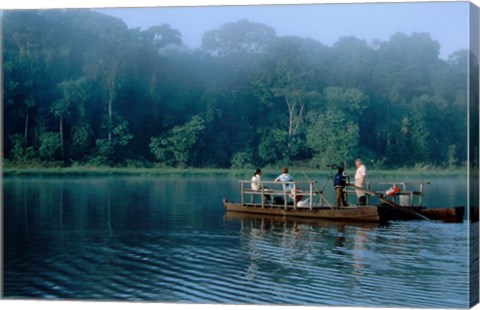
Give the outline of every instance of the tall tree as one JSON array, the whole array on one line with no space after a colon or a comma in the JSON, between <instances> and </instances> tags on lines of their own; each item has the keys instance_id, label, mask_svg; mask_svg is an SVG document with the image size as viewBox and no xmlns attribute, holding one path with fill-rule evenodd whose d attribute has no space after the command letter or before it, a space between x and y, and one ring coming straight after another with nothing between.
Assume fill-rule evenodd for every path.
<instances>
[{"instance_id":1,"label":"tall tree","mask_svg":"<svg viewBox=\"0 0 480 310\"><path fill-rule=\"evenodd\" d=\"M47 24L37 11L19 11L12 14L8 14L3 18L4 28L8 30L4 36L4 45L6 50L5 54L10 57L5 58L6 78L6 91L12 91L10 101L7 98L7 103L14 105L12 108L20 109L24 111L24 126L23 131L24 139L26 143L28 138L32 112L36 105L38 100L39 76L41 74L40 63L42 48L41 43L44 38L42 30L47 28ZM19 103L23 107L17 107Z\"/></svg>"},{"instance_id":2,"label":"tall tree","mask_svg":"<svg viewBox=\"0 0 480 310\"><path fill-rule=\"evenodd\" d=\"M123 82L123 73L122 69L124 65L128 60L125 53L128 42L129 34L126 30L126 25L117 19L102 15L95 19L90 26L94 29L98 29L97 35L99 40L97 44L93 45L87 54L87 61L84 66L84 73L86 77L95 81L102 87L104 98L102 98L106 104L107 120L105 126L107 130L107 140L111 143L114 126L114 102Z\"/></svg>"},{"instance_id":3,"label":"tall tree","mask_svg":"<svg viewBox=\"0 0 480 310\"><path fill-rule=\"evenodd\" d=\"M289 153L288 157L295 156L298 151L298 144L303 142L297 138L303 128L304 117L309 105L314 103L319 100L319 94L317 90L316 77L316 72L305 59L309 58L307 51L304 47L310 44L310 40L304 40L294 37L288 37L276 40L269 49L269 53L264 56L260 76L255 83L258 98L264 104L282 114L279 104L285 106L288 117L286 122L287 126L286 130L287 136L286 146Z\"/></svg>"},{"instance_id":4,"label":"tall tree","mask_svg":"<svg viewBox=\"0 0 480 310\"><path fill-rule=\"evenodd\" d=\"M358 156L361 150L360 139L361 132L358 124L360 123L362 114L369 104L369 99L364 93L357 89L353 88L346 89L339 87L327 87L322 93L321 103L317 105L316 109L309 113L306 138L306 145L310 148L313 153L313 160L312 165L317 167L332 164L337 164L346 161L351 161Z\"/></svg>"},{"instance_id":5,"label":"tall tree","mask_svg":"<svg viewBox=\"0 0 480 310\"><path fill-rule=\"evenodd\" d=\"M65 151L64 124L65 120L69 118L73 112L74 109L80 109L80 106L85 99L86 95L84 88L85 79L81 78L74 81L64 81L59 84L59 88L61 89L62 97L54 102L51 107L51 111L59 120L59 129L61 146L61 150L62 158L65 159Z\"/></svg>"},{"instance_id":6,"label":"tall tree","mask_svg":"<svg viewBox=\"0 0 480 310\"><path fill-rule=\"evenodd\" d=\"M263 53L269 44L274 38L276 34L274 29L263 24L251 22L245 19L244 19L234 23L227 23L219 29L207 31L202 38L202 49L203 49L217 56L239 56L252 53Z\"/></svg>"},{"instance_id":7,"label":"tall tree","mask_svg":"<svg viewBox=\"0 0 480 310\"><path fill-rule=\"evenodd\" d=\"M180 45L183 43L181 34L178 30L171 28L171 26L167 24L163 24L161 25L149 27L145 34L149 35L151 42L157 50L163 47L170 45Z\"/></svg>"}]
</instances>

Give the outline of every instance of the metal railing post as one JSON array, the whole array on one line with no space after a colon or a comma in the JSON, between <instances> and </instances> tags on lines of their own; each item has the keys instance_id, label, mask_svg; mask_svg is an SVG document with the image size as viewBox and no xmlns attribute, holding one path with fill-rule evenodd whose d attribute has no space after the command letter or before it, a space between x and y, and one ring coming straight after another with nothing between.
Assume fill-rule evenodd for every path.
<instances>
[{"instance_id":1,"label":"metal railing post","mask_svg":"<svg viewBox=\"0 0 480 310\"><path fill-rule=\"evenodd\" d=\"M265 207L264 202L265 204L264 188L263 184L261 184L261 205L263 209Z\"/></svg>"},{"instance_id":2,"label":"metal railing post","mask_svg":"<svg viewBox=\"0 0 480 310\"><path fill-rule=\"evenodd\" d=\"M292 188L293 194L293 200L294 210L296 210L296 204L297 206L296 197L296 187L294 183L293 185L293 190Z\"/></svg>"},{"instance_id":3,"label":"metal railing post","mask_svg":"<svg viewBox=\"0 0 480 310\"><path fill-rule=\"evenodd\" d=\"M310 182L309 188L310 194L310 204L309 206L311 211L313 208L313 182Z\"/></svg>"},{"instance_id":4,"label":"metal railing post","mask_svg":"<svg viewBox=\"0 0 480 310\"><path fill-rule=\"evenodd\" d=\"M419 205L422 206L423 204L423 185L425 184L421 183L420 184L420 190L419 201Z\"/></svg>"},{"instance_id":5,"label":"metal railing post","mask_svg":"<svg viewBox=\"0 0 480 310\"><path fill-rule=\"evenodd\" d=\"M241 203L243 207L244 205L244 193L245 195L244 190L244 183L242 180L241 185Z\"/></svg>"}]
</instances>

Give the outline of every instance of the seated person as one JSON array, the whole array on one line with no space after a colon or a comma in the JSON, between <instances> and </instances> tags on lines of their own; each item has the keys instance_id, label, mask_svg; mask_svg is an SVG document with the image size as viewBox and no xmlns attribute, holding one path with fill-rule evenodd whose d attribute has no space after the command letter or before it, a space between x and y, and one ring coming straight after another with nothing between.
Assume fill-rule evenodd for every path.
<instances>
[{"instance_id":1,"label":"seated person","mask_svg":"<svg viewBox=\"0 0 480 310\"><path fill-rule=\"evenodd\" d=\"M273 181L278 182L293 182L293 178L288 174L288 169L287 167L283 167L282 169L282 173ZM286 191L290 191L294 188L294 184L290 184L283 184L283 190Z\"/></svg>"},{"instance_id":2,"label":"seated person","mask_svg":"<svg viewBox=\"0 0 480 310\"><path fill-rule=\"evenodd\" d=\"M295 197L296 202L300 201L303 197L303 195L297 193L301 193L301 190L297 189L294 183L290 183L286 184L282 184L283 186L283 190L287 192L291 192L289 196L293 199ZM292 182L294 181L290 174L288 172L288 168L283 166L282 170L282 174L277 177L274 181L277 182Z\"/></svg>"},{"instance_id":3,"label":"seated person","mask_svg":"<svg viewBox=\"0 0 480 310\"><path fill-rule=\"evenodd\" d=\"M264 191L268 190L268 188L263 186L262 182L261 181L261 175L262 173L261 169L259 169L257 168L254 173L254 174L251 179L251 189L254 191L260 191L263 189ZM264 201L267 202L267 197L268 196L264 195ZM253 195L252 197L252 202L253 200ZM271 197L269 197L270 199L271 201Z\"/></svg>"},{"instance_id":4,"label":"seated person","mask_svg":"<svg viewBox=\"0 0 480 310\"><path fill-rule=\"evenodd\" d=\"M262 170L257 168L254 173L254 174L251 179L251 189L255 191L257 191L261 190L262 186L261 179Z\"/></svg>"}]
</instances>

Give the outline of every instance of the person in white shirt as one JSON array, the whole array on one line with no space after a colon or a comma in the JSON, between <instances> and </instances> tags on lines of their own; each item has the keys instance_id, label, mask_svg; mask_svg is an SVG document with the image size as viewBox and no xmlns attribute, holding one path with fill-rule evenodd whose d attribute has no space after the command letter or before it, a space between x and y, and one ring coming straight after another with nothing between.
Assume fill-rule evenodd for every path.
<instances>
[{"instance_id":1,"label":"person in white shirt","mask_svg":"<svg viewBox=\"0 0 480 310\"><path fill-rule=\"evenodd\" d=\"M355 186L360 187L364 187L365 183L366 175L366 168L363 164L361 159L355 159L355 164L357 168L355 175ZM366 205L366 199L365 192L364 192L360 190L356 190L356 194L358 199L358 205Z\"/></svg>"},{"instance_id":2,"label":"person in white shirt","mask_svg":"<svg viewBox=\"0 0 480 310\"><path fill-rule=\"evenodd\" d=\"M261 190L262 186L261 181L261 176L262 172L261 169L259 169L257 168L254 173L254 174L251 179L251 189L255 191L257 191Z\"/></svg>"},{"instance_id":3,"label":"person in white shirt","mask_svg":"<svg viewBox=\"0 0 480 310\"><path fill-rule=\"evenodd\" d=\"M261 178L262 170L257 168L254 173L254 174L251 179L251 189L254 191L260 191L264 190L264 192L268 192L268 187L265 187L262 183ZM264 195L263 198L265 203L271 202L272 200L272 196L270 195ZM253 197L252 195L252 199L253 201Z\"/></svg>"}]
</instances>

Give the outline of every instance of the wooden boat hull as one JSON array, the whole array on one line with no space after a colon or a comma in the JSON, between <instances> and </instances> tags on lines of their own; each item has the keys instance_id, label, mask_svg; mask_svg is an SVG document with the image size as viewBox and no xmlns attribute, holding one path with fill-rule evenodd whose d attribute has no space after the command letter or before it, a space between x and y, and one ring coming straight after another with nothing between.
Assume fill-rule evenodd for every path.
<instances>
[{"instance_id":1,"label":"wooden boat hull","mask_svg":"<svg viewBox=\"0 0 480 310\"><path fill-rule=\"evenodd\" d=\"M319 219L342 220L356 221L379 222L381 220L376 206L365 206L345 207L340 209L322 208L317 208L312 210L306 209L299 209L275 207L264 207L252 205L248 206L244 206L240 204L231 202L224 200L224 206L227 211L249 213L275 215L293 217L314 218Z\"/></svg>"},{"instance_id":2,"label":"wooden boat hull","mask_svg":"<svg viewBox=\"0 0 480 310\"><path fill-rule=\"evenodd\" d=\"M415 208L415 211L433 220L438 220L446 222L463 222L464 218L465 208L463 207L455 207L451 208Z\"/></svg>"},{"instance_id":3,"label":"wooden boat hull","mask_svg":"<svg viewBox=\"0 0 480 310\"><path fill-rule=\"evenodd\" d=\"M359 206L343 207L339 209L333 209L328 207L311 209L305 208L300 208L294 209L290 206L289 208L265 206L263 207L259 205L249 204L244 205L224 200L224 208L228 211L255 214L302 218L321 219L341 221L370 222L384 222L398 220L414 220L419 219L410 213L384 205L374 206ZM432 220L437 220L447 222L463 222L464 216L464 207L446 208L435 208L431 209L422 207L413 207L410 209Z\"/></svg>"}]
</instances>

